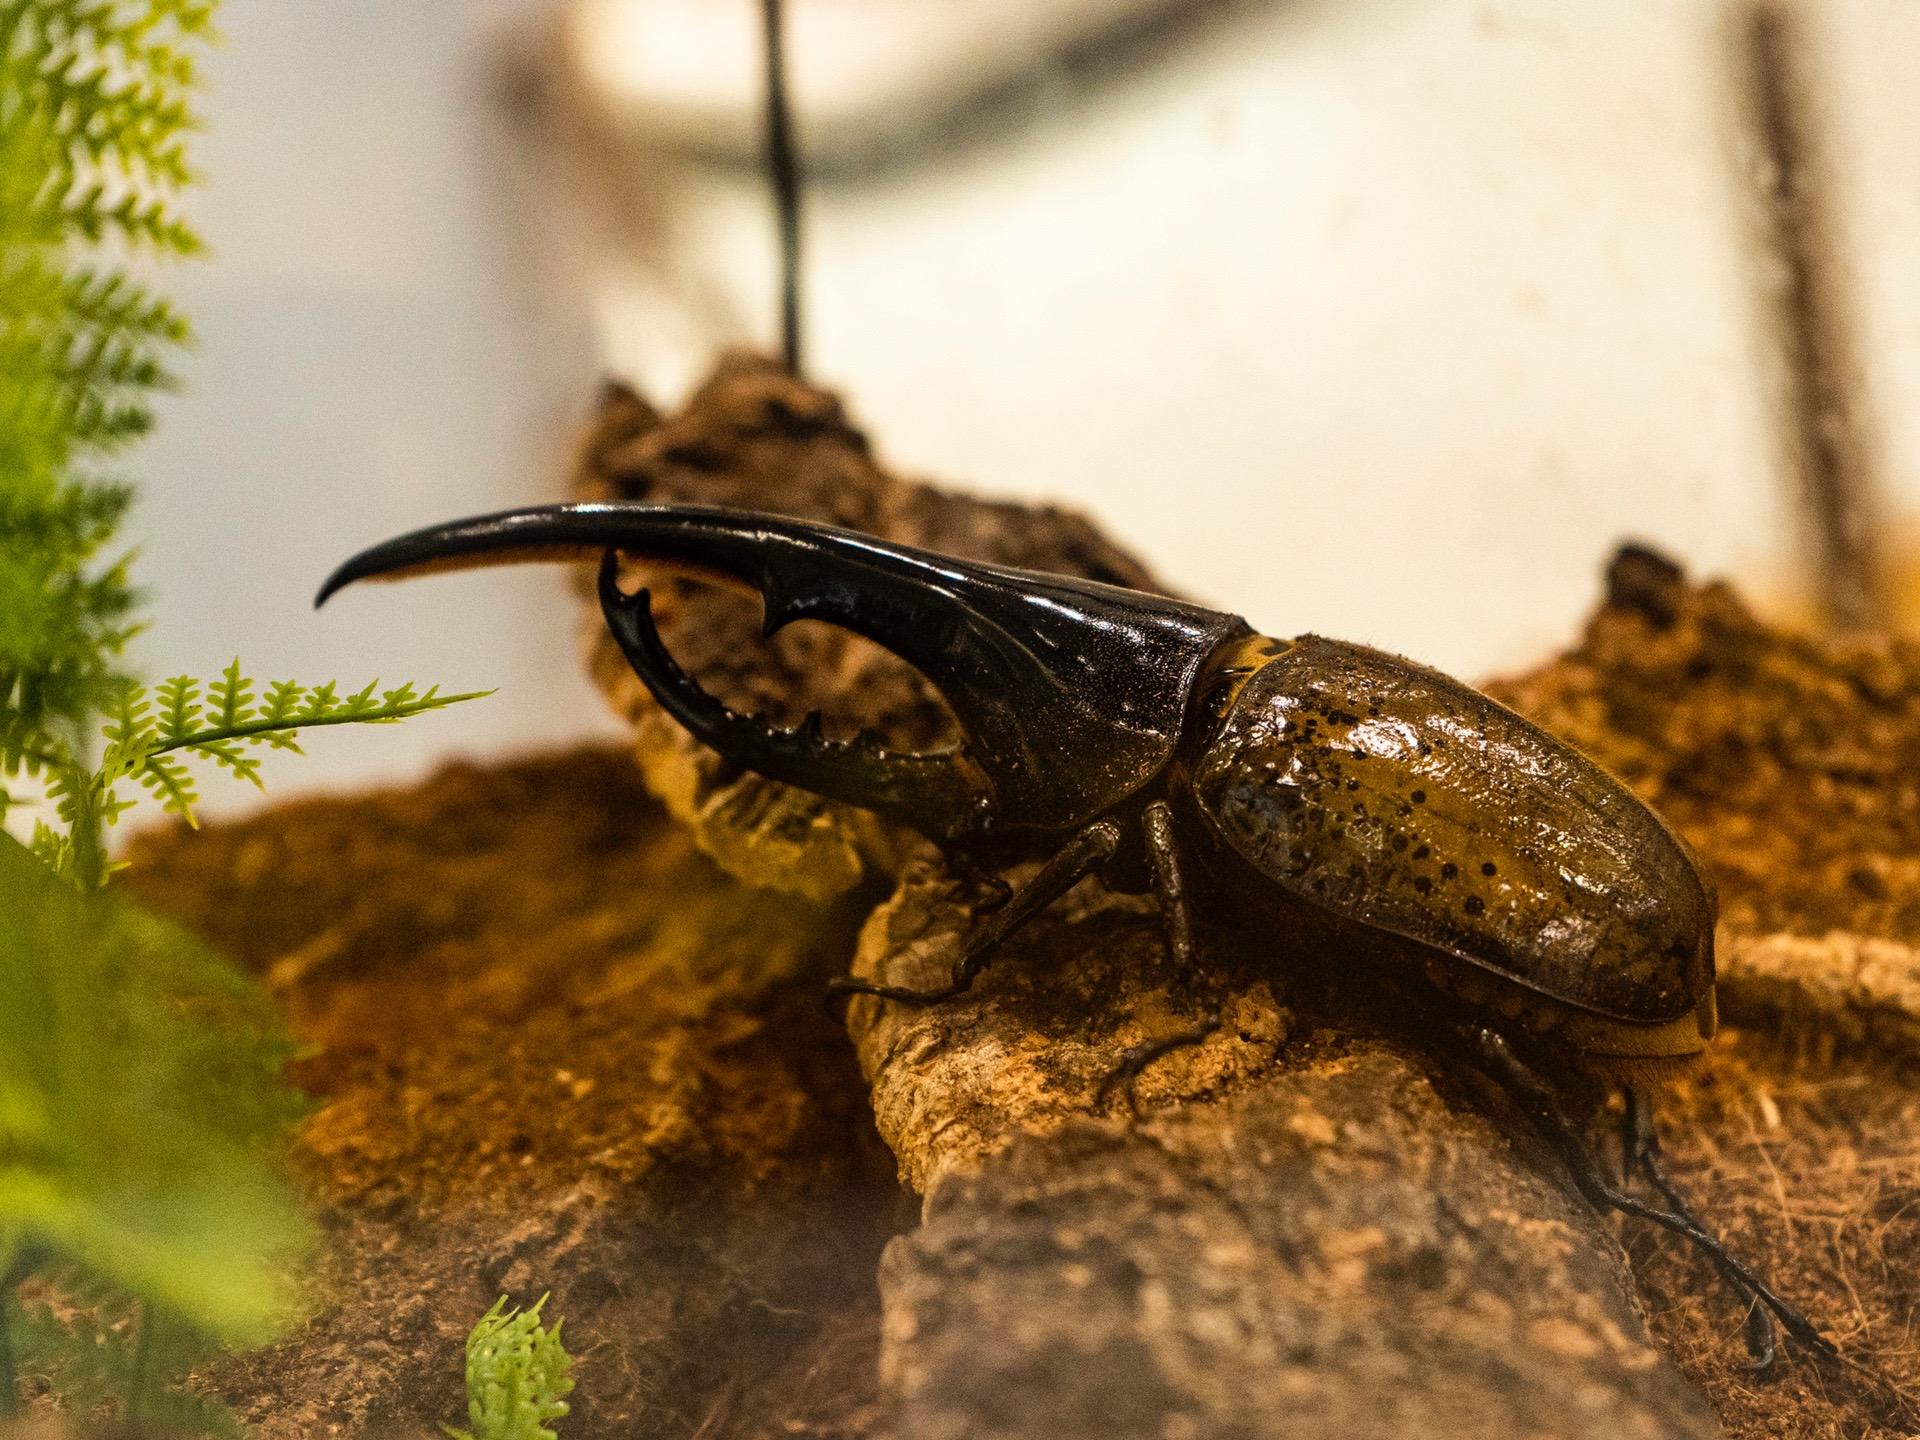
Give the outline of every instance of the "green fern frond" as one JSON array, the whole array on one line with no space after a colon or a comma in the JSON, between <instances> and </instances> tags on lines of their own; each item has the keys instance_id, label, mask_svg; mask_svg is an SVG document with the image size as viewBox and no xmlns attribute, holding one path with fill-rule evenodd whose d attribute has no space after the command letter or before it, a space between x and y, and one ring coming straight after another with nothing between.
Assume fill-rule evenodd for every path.
<instances>
[{"instance_id":1,"label":"green fern frond","mask_svg":"<svg viewBox=\"0 0 1920 1440\"><path fill-rule=\"evenodd\" d=\"M471 1432L443 1425L442 1430L454 1440L558 1440L549 1423L570 1413L565 1398L575 1386L569 1374L572 1361L560 1340L561 1320L548 1329L539 1324L540 1313L549 1296L545 1295L526 1311L506 1309L507 1297L502 1295L469 1333L466 1350L466 1374Z\"/></svg>"},{"instance_id":2,"label":"green fern frond","mask_svg":"<svg viewBox=\"0 0 1920 1440\"><path fill-rule=\"evenodd\" d=\"M117 691L110 719L100 728L105 744L98 766L82 780L69 773L57 774L48 786L62 819L75 826L89 813L108 826L128 807L115 788L129 779L158 799L164 810L197 825L198 787L184 759L197 756L263 789L258 749L300 750L297 737L308 729L349 724L388 724L492 693L442 695L436 686L420 692L411 682L381 692L377 680L343 697L334 681L310 686L289 679L266 684L263 703L254 701L261 685L245 675L237 658L214 680L203 682L188 674L171 677L152 689L129 683ZM85 856L66 852L58 871L86 883L74 865Z\"/></svg>"},{"instance_id":3,"label":"green fern frond","mask_svg":"<svg viewBox=\"0 0 1920 1440\"><path fill-rule=\"evenodd\" d=\"M123 679L119 665L137 598L120 558L104 554L125 507L125 487L83 468L150 429L150 398L173 383L166 356L190 338L177 309L122 272L104 269L84 252L109 236L158 254L192 254L200 240L177 210L177 195L191 180L183 140L197 125L190 99L197 47L211 34L212 5L199 0L0 0L0 773L11 775L82 750L88 716L102 709Z\"/></svg>"}]
</instances>

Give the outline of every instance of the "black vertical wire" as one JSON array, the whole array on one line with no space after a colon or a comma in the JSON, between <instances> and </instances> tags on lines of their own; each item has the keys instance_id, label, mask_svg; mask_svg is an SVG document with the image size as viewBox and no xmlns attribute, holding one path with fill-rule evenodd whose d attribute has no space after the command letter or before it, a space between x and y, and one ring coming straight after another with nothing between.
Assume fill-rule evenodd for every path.
<instances>
[{"instance_id":1,"label":"black vertical wire","mask_svg":"<svg viewBox=\"0 0 1920 1440\"><path fill-rule=\"evenodd\" d=\"M1787 442L1801 482L1801 500L1811 522L1818 599L1829 621L1853 628L1884 623L1886 602L1877 529L1876 477L1865 421L1857 338L1836 256L1840 242L1813 106L1813 76L1803 21L1793 8L1776 0L1753 0L1743 18L1752 120L1772 181L1764 195L1765 242L1780 265L1781 282L1772 308L1785 369Z\"/></svg>"},{"instance_id":2,"label":"black vertical wire","mask_svg":"<svg viewBox=\"0 0 1920 1440\"><path fill-rule=\"evenodd\" d=\"M766 114L765 121L766 159L773 192L779 234L781 350L785 365L796 376L802 375L802 351L800 279L801 258L799 174L786 83L781 0L762 0L764 29Z\"/></svg>"}]
</instances>

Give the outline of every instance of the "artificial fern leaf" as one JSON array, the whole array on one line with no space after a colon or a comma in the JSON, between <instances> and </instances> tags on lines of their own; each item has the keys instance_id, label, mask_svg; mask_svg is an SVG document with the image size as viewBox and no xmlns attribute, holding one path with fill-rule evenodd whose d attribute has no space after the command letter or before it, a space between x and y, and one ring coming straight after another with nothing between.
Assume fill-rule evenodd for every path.
<instances>
[{"instance_id":1,"label":"artificial fern leaf","mask_svg":"<svg viewBox=\"0 0 1920 1440\"><path fill-rule=\"evenodd\" d=\"M209 687L209 704L213 709L218 727L230 730L251 718L254 710L252 702L253 682L242 675L239 659L236 657L223 673L221 679Z\"/></svg>"},{"instance_id":2,"label":"artificial fern leaf","mask_svg":"<svg viewBox=\"0 0 1920 1440\"><path fill-rule=\"evenodd\" d=\"M83 251L107 235L170 254L196 250L198 239L176 210L176 195L190 178L182 142L195 123L189 101L194 47L209 34L211 7L172 0L8 0L0 6L0 773L37 769L80 748L89 715L105 707L121 680L118 658L130 634L135 596L122 561L106 552L126 503L125 487L86 468L150 427L149 396L171 383L165 357L189 336L180 313L122 272L103 268Z\"/></svg>"},{"instance_id":3,"label":"artificial fern leaf","mask_svg":"<svg viewBox=\"0 0 1920 1440\"><path fill-rule=\"evenodd\" d=\"M124 685L114 698L113 717L100 730L105 743L98 766L84 786L63 773L49 787L70 826L80 821L83 802L102 824L112 824L127 807L114 789L122 780L132 780L160 801L164 810L197 825L198 787L183 757L204 759L263 789L258 748L300 751L297 737L303 730L334 725L392 723L491 692L444 696L433 686L422 692L409 682L381 692L377 679L343 698L333 681L310 687L291 680L268 684L264 701L256 704L257 683L246 676L237 657L216 680L203 683L191 675L174 676L149 691L138 685ZM73 851L61 872L71 875L80 855Z\"/></svg>"},{"instance_id":4,"label":"artificial fern leaf","mask_svg":"<svg viewBox=\"0 0 1920 1440\"><path fill-rule=\"evenodd\" d=\"M538 1322L547 1294L526 1311L506 1310L507 1296L501 1296L470 1332L466 1350L466 1375L471 1433L443 1425L443 1430L455 1440L558 1440L549 1422L569 1414L565 1398L575 1386L569 1374L572 1361L560 1339L561 1321L546 1330Z\"/></svg>"},{"instance_id":5,"label":"artificial fern leaf","mask_svg":"<svg viewBox=\"0 0 1920 1440\"><path fill-rule=\"evenodd\" d=\"M334 682L328 681L307 690L301 715L308 718L318 718L334 712L340 706L335 693L336 687Z\"/></svg>"},{"instance_id":6,"label":"artificial fern leaf","mask_svg":"<svg viewBox=\"0 0 1920 1440\"><path fill-rule=\"evenodd\" d=\"M162 682L156 689L158 712L157 722L161 739L170 743L180 743L194 731L201 716L202 707L199 701L200 683L191 676L181 674Z\"/></svg>"},{"instance_id":7,"label":"artificial fern leaf","mask_svg":"<svg viewBox=\"0 0 1920 1440\"><path fill-rule=\"evenodd\" d=\"M199 798L193 778L180 761L162 755L148 755L134 773L134 778L160 801L164 811L179 815L191 824L196 822L194 807Z\"/></svg>"}]
</instances>

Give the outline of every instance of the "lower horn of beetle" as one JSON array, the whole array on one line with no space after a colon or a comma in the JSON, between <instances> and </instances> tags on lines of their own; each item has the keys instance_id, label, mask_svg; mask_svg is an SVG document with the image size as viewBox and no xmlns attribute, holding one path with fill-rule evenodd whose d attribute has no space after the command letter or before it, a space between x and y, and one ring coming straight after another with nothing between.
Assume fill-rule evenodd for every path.
<instances>
[{"instance_id":1,"label":"lower horn of beetle","mask_svg":"<svg viewBox=\"0 0 1920 1440\"><path fill-rule=\"evenodd\" d=\"M761 717L736 713L706 691L671 657L654 622L648 590L629 595L618 589L618 552L609 550L603 559L598 582L599 603L610 630L635 672L659 704L694 737L734 763L778 781L876 812L944 839L961 833L977 818L985 790L969 778L972 771L959 750L920 755L889 750L865 730L852 741L831 740L821 732L817 710L795 731L780 730Z\"/></svg>"}]
</instances>

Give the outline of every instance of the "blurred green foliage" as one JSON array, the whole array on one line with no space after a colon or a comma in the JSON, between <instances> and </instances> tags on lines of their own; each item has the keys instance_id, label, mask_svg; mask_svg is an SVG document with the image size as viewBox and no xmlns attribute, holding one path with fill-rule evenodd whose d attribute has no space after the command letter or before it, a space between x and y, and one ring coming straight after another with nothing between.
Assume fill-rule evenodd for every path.
<instances>
[{"instance_id":1,"label":"blurred green foliage","mask_svg":"<svg viewBox=\"0 0 1920 1440\"><path fill-rule=\"evenodd\" d=\"M25 1313L14 1363L54 1380L65 1405L84 1419L106 1405L137 1427L199 1413L168 1384L180 1363L218 1343L263 1340L296 1313L295 1283L308 1245L308 1229L273 1168L277 1142L300 1103L276 1078L288 1051L272 1008L260 991L185 931L108 893L82 891L56 877L17 840L0 837L0 1059L0 1275L41 1274L71 1318L61 1321L45 1303Z\"/></svg>"}]
</instances>

